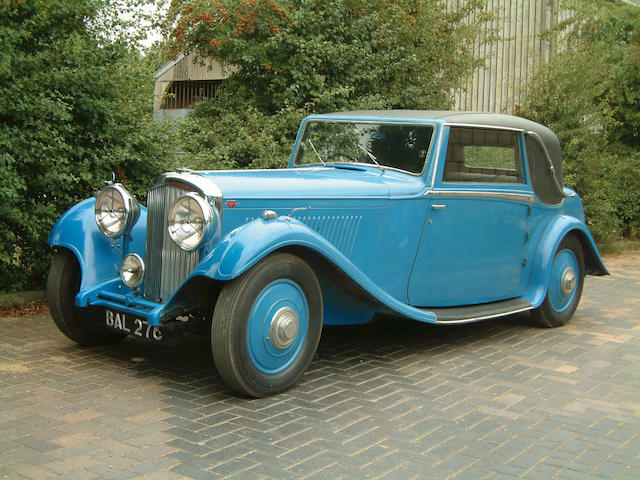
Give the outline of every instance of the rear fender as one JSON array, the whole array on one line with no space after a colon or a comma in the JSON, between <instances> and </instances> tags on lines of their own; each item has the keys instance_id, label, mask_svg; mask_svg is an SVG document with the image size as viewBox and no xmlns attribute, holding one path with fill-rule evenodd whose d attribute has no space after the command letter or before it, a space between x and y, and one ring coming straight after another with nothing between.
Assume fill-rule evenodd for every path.
<instances>
[{"instance_id":1,"label":"rear fender","mask_svg":"<svg viewBox=\"0 0 640 480\"><path fill-rule=\"evenodd\" d=\"M549 283L551 266L557 249L564 237L568 234L574 234L582 245L585 261L586 274L595 275L608 275L609 273L604 264L592 236L584 224L578 219L571 216L563 215L555 219L547 226L534 256L528 290L523 299L530 301L534 307L538 307L544 301Z\"/></svg>"}]
</instances>

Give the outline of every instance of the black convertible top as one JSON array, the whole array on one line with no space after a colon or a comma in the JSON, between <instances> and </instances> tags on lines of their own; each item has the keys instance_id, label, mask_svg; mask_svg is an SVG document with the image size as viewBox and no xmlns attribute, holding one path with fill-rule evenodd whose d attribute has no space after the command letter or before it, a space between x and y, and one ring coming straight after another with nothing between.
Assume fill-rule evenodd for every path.
<instances>
[{"instance_id":1,"label":"black convertible top","mask_svg":"<svg viewBox=\"0 0 640 480\"><path fill-rule=\"evenodd\" d=\"M562 186L562 173L561 150L559 139L552 130L540 124L524 118L511 115L481 112L434 110L364 110L360 111L338 112L326 115L333 117L361 117L379 120L385 118L415 120L441 120L447 123L480 127L484 126L497 128L501 127L531 132L541 139L552 163L558 182Z\"/></svg>"}]
</instances>

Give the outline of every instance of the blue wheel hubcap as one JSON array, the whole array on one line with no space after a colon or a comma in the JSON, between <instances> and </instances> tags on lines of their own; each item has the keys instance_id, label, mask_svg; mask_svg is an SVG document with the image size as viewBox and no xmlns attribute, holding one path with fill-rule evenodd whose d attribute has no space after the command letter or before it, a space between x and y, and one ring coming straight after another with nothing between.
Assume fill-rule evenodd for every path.
<instances>
[{"instance_id":1,"label":"blue wheel hubcap","mask_svg":"<svg viewBox=\"0 0 640 480\"><path fill-rule=\"evenodd\" d=\"M253 304L250 314L247 329L247 345L250 358L255 367L263 373L272 375L280 373L289 367L299 355L303 347L309 324L309 310L306 298L301 288L293 281L286 279L281 279L273 282L265 287L260 293Z\"/></svg>"},{"instance_id":2,"label":"blue wheel hubcap","mask_svg":"<svg viewBox=\"0 0 640 480\"><path fill-rule=\"evenodd\" d=\"M567 309L575 297L577 289L579 266L575 255L570 249L564 249L557 254L553 262L551 272L551 280L549 286L549 298L551 306L556 312L562 312Z\"/></svg>"}]
</instances>

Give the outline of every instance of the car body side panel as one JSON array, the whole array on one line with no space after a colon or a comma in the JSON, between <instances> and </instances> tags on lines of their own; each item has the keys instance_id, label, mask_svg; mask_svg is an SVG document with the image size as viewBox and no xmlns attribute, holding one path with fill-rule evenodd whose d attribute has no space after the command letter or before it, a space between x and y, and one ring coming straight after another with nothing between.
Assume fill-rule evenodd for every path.
<instances>
[{"instance_id":1,"label":"car body side panel","mask_svg":"<svg viewBox=\"0 0 640 480\"><path fill-rule=\"evenodd\" d=\"M468 197L458 197L438 196L433 199L429 215L409 286L410 304L419 306L444 307L492 302L517 297L523 292L518 291L522 274L528 205L523 202L476 198L471 191Z\"/></svg>"},{"instance_id":2,"label":"car body side panel","mask_svg":"<svg viewBox=\"0 0 640 480\"><path fill-rule=\"evenodd\" d=\"M525 174L522 179L523 183L507 183L442 181L447 160L447 151L451 129L446 125L441 130L436 159L433 163L431 195L430 201L428 214L409 284L409 300L412 305L427 307L451 307L466 304L478 304L499 301L517 297L524 291L525 245L527 238L527 219L533 197ZM520 144L519 167L522 172L526 172L522 150L522 135L517 133L517 140Z\"/></svg>"},{"instance_id":3,"label":"car body side panel","mask_svg":"<svg viewBox=\"0 0 640 480\"><path fill-rule=\"evenodd\" d=\"M223 216L228 227L233 227L223 239L236 238L238 229L244 229L249 223L261 218L266 205L279 216L291 216L324 239L373 280L377 283L378 275L382 278L384 264L377 270L372 268L370 260L372 252L379 251L379 243L384 231L384 224L389 203L387 198L356 199L346 198L331 201L309 198L297 200L274 199L267 202L244 200L238 203L238 207L224 209ZM254 242L261 242L268 231L258 228L253 230ZM386 282L382 288L388 288ZM301 209L293 211L296 207Z\"/></svg>"},{"instance_id":4,"label":"car body side panel","mask_svg":"<svg viewBox=\"0 0 640 480\"><path fill-rule=\"evenodd\" d=\"M383 227L384 234L377 239L378 245L377 251L370 249L366 239L361 248L365 249L367 257L360 261L367 275L392 296L404 303L409 303L407 292L407 287L426 216L427 206L424 195L410 198L391 198Z\"/></svg>"},{"instance_id":5,"label":"car body side panel","mask_svg":"<svg viewBox=\"0 0 640 480\"><path fill-rule=\"evenodd\" d=\"M345 292L345 288L349 288L350 285L341 284L334 279L326 275L318 275L318 280L320 284L323 298L323 325L354 325L368 323L380 309L379 305L374 301L369 298L365 298L362 294L353 295Z\"/></svg>"}]
</instances>

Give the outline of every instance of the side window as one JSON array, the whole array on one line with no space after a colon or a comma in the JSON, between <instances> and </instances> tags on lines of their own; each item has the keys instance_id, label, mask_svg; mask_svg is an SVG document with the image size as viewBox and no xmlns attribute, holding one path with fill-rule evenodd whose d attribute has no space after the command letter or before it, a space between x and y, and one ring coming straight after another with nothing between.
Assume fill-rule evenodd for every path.
<instances>
[{"instance_id":1,"label":"side window","mask_svg":"<svg viewBox=\"0 0 640 480\"><path fill-rule=\"evenodd\" d=\"M518 132L468 127L451 127L443 177L443 182L470 183L523 183L523 177L521 165L521 154L518 145Z\"/></svg>"}]
</instances>

